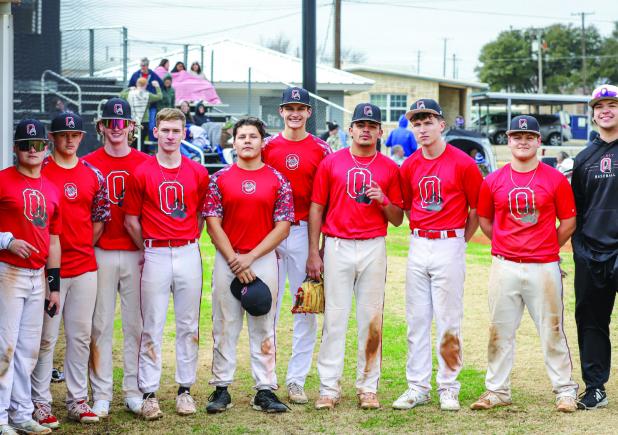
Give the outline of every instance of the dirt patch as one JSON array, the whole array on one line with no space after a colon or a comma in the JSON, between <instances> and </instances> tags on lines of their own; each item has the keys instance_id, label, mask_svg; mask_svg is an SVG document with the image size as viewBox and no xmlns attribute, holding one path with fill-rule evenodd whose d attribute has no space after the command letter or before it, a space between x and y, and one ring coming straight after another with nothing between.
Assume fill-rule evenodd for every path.
<instances>
[{"instance_id":1,"label":"dirt patch","mask_svg":"<svg viewBox=\"0 0 618 435\"><path fill-rule=\"evenodd\" d=\"M269 336L268 338L264 339L261 344L261 350L262 354L267 355L271 355L273 352L273 345L272 340Z\"/></svg>"},{"instance_id":2,"label":"dirt patch","mask_svg":"<svg viewBox=\"0 0 618 435\"><path fill-rule=\"evenodd\" d=\"M373 317L369 325L365 350L365 364L364 373L365 377L370 373L374 366L381 346L382 334L382 314L380 313Z\"/></svg>"},{"instance_id":3,"label":"dirt patch","mask_svg":"<svg viewBox=\"0 0 618 435\"><path fill-rule=\"evenodd\" d=\"M89 366L95 375L98 375L99 371L100 359L100 353L98 347L94 341L92 340L90 344Z\"/></svg>"},{"instance_id":4,"label":"dirt patch","mask_svg":"<svg viewBox=\"0 0 618 435\"><path fill-rule=\"evenodd\" d=\"M556 300L558 291L552 278L549 272L545 271L543 275L544 290L544 296L545 302L543 308L545 314L551 318L551 325L552 333L556 334L560 334L560 327L561 307L559 307Z\"/></svg>"},{"instance_id":5,"label":"dirt patch","mask_svg":"<svg viewBox=\"0 0 618 435\"><path fill-rule=\"evenodd\" d=\"M146 351L146 353L153 362L156 363L158 360L154 345L154 343L150 342L145 345Z\"/></svg>"},{"instance_id":6,"label":"dirt patch","mask_svg":"<svg viewBox=\"0 0 618 435\"><path fill-rule=\"evenodd\" d=\"M447 331L443 336L440 346L440 354L449 369L453 371L457 370L461 365L462 361L461 354L461 344L458 336L452 331Z\"/></svg>"},{"instance_id":7,"label":"dirt patch","mask_svg":"<svg viewBox=\"0 0 618 435\"><path fill-rule=\"evenodd\" d=\"M498 350L498 344L499 336L498 331L496 325L491 324L489 330L488 353L488 359L492 360L497 354Z\"/></svg>"},{"instance_id":8,"label":"dirt patch","mask_svg":"<svg viewBox=\"0 0 618 435\"><path fill-rule=\"evenodd\" d=\"M193 343L198 344L199 344L199 335L193 335L192 338Z\"/></svg>"},{"instance_id":9,"label":"dirt patch","mask_svg":"<svg viewBox=\"0 0 618 435\"><path fill-rule=\"evenodd\" d=\"M7 349L5 354L0 357L0 378L5 376L8 371L11 362L13 357L14 352L14 348L10 345Z\"/></svg>"}]
</instances>

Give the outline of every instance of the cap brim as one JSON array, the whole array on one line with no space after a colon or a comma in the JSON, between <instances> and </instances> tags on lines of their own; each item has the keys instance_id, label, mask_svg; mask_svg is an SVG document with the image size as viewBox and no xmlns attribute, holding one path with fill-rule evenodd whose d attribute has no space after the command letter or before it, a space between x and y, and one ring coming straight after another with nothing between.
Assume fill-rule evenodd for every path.
<instances>
[{"instance_id":1,"label":"cap brim","mask_svg":"<svg viewBox=\"0 0 618 435\"><path fill-rule=\"evenodd\" d=\"M381 125L383 123L380 121L376 121L375 119L371 118L367 118L363 117L363 118L354 119L351 121L352 123L362 121L367 121L376 123Z\"/></svg>"},{"instance_id":2,"label":"cap brim","mask_svg":"<svg viewBox=\"0 0 618 435\"><path fill-rule=\"evenodd\" d=\"M589 107L593 108L595 104L596 104L600 101L605 100L609 100L618 101L618 96L613 97L607 96L606 97L602 97L596 98L591 99L588 104L590 106Z\"/></svg>"},{"instance_id":3,"label":"cap brim","mask_svg":"<svg viewBox=\"0 0 618 435\"><path fill-rule=\"evenodd\" d=\"M85 133L87 132L83 130L71 129L64 129L60 130L50 131L50 133L54 133L65 132L78 132Z\"/></svg>"},{"instance_id":4,"label":"cap brim","mask_svg":"<svg viewBox=\"0 0 618 435\"><path fill-rule=\"evenodd\" d=\"M18 139L13 139L13 142L17 142L34 140L38 140L42 141L49 142L49 139L47 138L42 138L30 137L32 138Z\"/></svg>"},{"instance_id":5,"label":"cap brim","mask_svg":"<svg viewBox=\"0 0 618 435\"><path fill-rule=\"evenodd\" d=\"M411 120L412 116L416 114L423 113L428 113L433 114L437 116L441 116L443 115L433 109L429 109L423 108L425 109L415 109L407 111L405 115L408 120Z\"/></svg>"},{"instance_id":6,"label":"cap brim","mask_svg":"<svg viewBox=\"0 0 618 435\"><path fill-rule=\"evenodd\" d=\"M534 134L538 136L541 136L541 133L538 131L534 130L530 130L526 129L527 130L507 130L506 133L508 135L516 133L530 133Z\"/></svg>"},{"instance_id":7,"label":"cap brim","mask_svg":"<svg viewBox=\"0 0 618 435\"><path fill-rule=\"evenodd\" d=\"M285 102L280 104L279 107L282 107L286 105L293 104L298 104L306 106L311 108L312 106L310 104L296 101L292 101L294 102Z\"/></svg>"}]
</instances>

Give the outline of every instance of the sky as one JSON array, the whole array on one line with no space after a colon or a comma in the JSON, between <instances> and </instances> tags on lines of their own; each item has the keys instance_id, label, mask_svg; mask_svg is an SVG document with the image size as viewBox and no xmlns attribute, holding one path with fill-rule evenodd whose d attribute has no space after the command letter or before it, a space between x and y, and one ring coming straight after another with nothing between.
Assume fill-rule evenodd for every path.
<instances>
[{"instance_id":1,"label":"sky","mask_svg":"<svg viewBox=\"0 0 618 435\"><path fill-rule=\"evenodd\" d=\"M457 57L455 77L464 80L477 80L475 69L480 51L483 45L495 39L501 31L511 28L543 27L556 23L581 25L581 17L573 15L580 12L593 13L586 16L586 24L596 26L603 36L610 35L618 18L618 0L521 0L515 1L489 0L342 0L342 46L365 54L365 64L389 69L406 70L432 76L443 76L445 37L447 53L446 77L453 78L453 53ZM293 54L302 43L302 0L189 0L179 1L153 0L146 2L135 0L62 0L62 17L61 28L100 26L128 26L130 39L200 43L226 36L258 44L282 35L290 40ZM333 48L332 0L317 0L317 40L318 54L329 54Z\"/></svg>"}]
</instances>

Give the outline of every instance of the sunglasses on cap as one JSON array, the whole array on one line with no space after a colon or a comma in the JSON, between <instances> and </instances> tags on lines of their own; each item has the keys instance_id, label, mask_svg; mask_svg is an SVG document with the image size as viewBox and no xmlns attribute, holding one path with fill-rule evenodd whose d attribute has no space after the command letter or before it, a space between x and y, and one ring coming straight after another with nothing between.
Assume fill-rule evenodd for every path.
<instances>
[{"instance_id":1,"label":"sunglasses on cap","mask_svg":"<svg viewBox=\"0 0 618 435\"><path fill-rule=\"evenodd\" d=\"M23 140L15 143L18 150L24 152L30 151L31 148L34 148L35 152L39 152L44 151L47 145L47 142L43 140Z\"/></svg>"},{"instance_id":2,"label":"sunglasses on cap","mask_svg":"<svg viewBox=\"0 0 618 435\"><path fill-rule=\"evenodd\" d=\"M111 129L123 129L129 127L129 126L132 121L125 119L103 119L101 121L106 128Z\"/></svg>"}]
</instances>

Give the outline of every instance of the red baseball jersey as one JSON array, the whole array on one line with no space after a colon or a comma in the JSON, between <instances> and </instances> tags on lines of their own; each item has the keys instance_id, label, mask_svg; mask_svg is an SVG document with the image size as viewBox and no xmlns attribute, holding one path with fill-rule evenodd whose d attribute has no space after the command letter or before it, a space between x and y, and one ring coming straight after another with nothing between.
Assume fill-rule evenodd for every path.
<instances>
[{"instance_id":1,"label":"red baseball jersey","mask_svg":"<svg viewBox=\"0 0 618 435\"><path fill-rule=\"evenodd\" d=\"M290 182L293 194L295 217L296 221L307 221L311 199L314 177L321 161L332 152L328 144L319 138L310 134L304 139L300 141L292 141L285 138L280 132L275 136L268 138L262 152L263 161L284 175Z\"/></svg>"},{"instance_id":2,"label":"red baseball jersey","mask_svg":"<svg viewBox=\"0 0 618 435\"><path fill-rule=\"evenodd\" d=\"M135 245L124 227L124 219L125 213L121 206L125 195L128 178L138 166L151 157L146 154L132 148L129 154L123 157L115 157L110 155L101 147L83 158L101 171L105 179L111 210L111 220L106 223L104 231L96 245L100 248L108 250L124 250L133 251L138 249Z\"/></svg>"},{"instance_id":3,"label":"red baseball jersey","mask_svg":"<svg viewBox=\"0 0 618 435\"><path fill-rule=\"evenodd\" d=\"M285 221L294 222L294 211L292 191L289 183L281 173L267 165L257 170L245 170L233 164L217 172L210 180L209 189L203 212L203 217L217 217L222 219L222 226L234 250L239 253L247 253L256 247L268 234L273 229L276 222Z\"/></svg>"},{"instance_id":4,"label":"red baseball jersey","mask_svg":"<svg viewBox=\"0 0 618 435\"><path fill-rule=\"evenodd\" d=\"M60 238L62 254L61 259L61 277L66 278L74 277L89 272L97 270L97 266L93 244L93 222L105 222L110 220L110 205L104 178L99 170L81 158L75 168L67 169L60 166L49 156L43 163L42 173L55 184L60 194L60 204L64 214L63 226Z\"/></svg>"},{"instance_id":5,"label":"red baseball jersey","mask_svg":"<svg viewBox=\"0 0 618 435\"><path fill-rule=\"evenodd\" d=\"M198 212L201 212L208 188L209 178L207 170L201 165L185 157L182 157L180 167L170 169L160 166L156 158L150 159L137 168L129 180L128 187L123 206L125 213L141 217L142 234L144 239L167 240L191 240L199 237L198 224Z\"/></svg>"},{"instance_id":6,"label":"red baseball jersey","mask_svg":"<svg viewBox=\"0 0 618 435\"><path fill-rule=\"evenodd\" d=\"M322 232L328 236L349 239L369 239L386 235L388 222L380 204L367 199L368 203L360 202L364 196L364 190L376 182L393 205L400 207L403 205L397 164L379 152L375 156L367 157L352 157L350 148L344 148L328 156L319 166L314 182L312 201L325 207L326 214L322 227Z\"/></svg>"},{"instance_id":7,"label":"red baseball jersey","mask_svg":"<svg viewBox=\"0 0 618 435\"><path fill-rule=\"evenodd\" d=\"M536 170L523 173L512 170L510 164L489 175L482 184L477 209L479 216L493 220L492 245L492 254L527 262L551 262L559 260L559 248L556 227L556 218L565 219L576 216L574 196L570 185L565 176L553 168L540 162Z\"/></svg>"},{"instance_id":8,"label":"red baseball jersey","mask_svg":"<svg viewBox=\"0 0 618 435\"><path fill-rule=\"evenodd\" d=\"M32 269L39 269L46 265L49 252L50 234L59 235L62 230L62 222L60 210L60 195L52 181L44 175L36 179L28 177L18 172L15 167L10 167L0 171L0 232L11 232L16 239L24 240L34 246L39 252L33 252L29 258L23 259L11 253L8 249L0 250L0 261L18 267Z\"/></svg>"},{"instance_id":9,"label":"red baseball jersey","mask_svg":"<svg viewBox=\"0 0 618 435\"><path fill-rule=\"evenodd\" d=\"M428 159L423 156L422 150L418 150L405 160L400 170L405 210L410 210L410 229L439 230L461 229L465 227L469 210L477 207L478 195L483 178L474 160L464 152L448 144L439 158Z\"/></svg>"}]
</instances>

